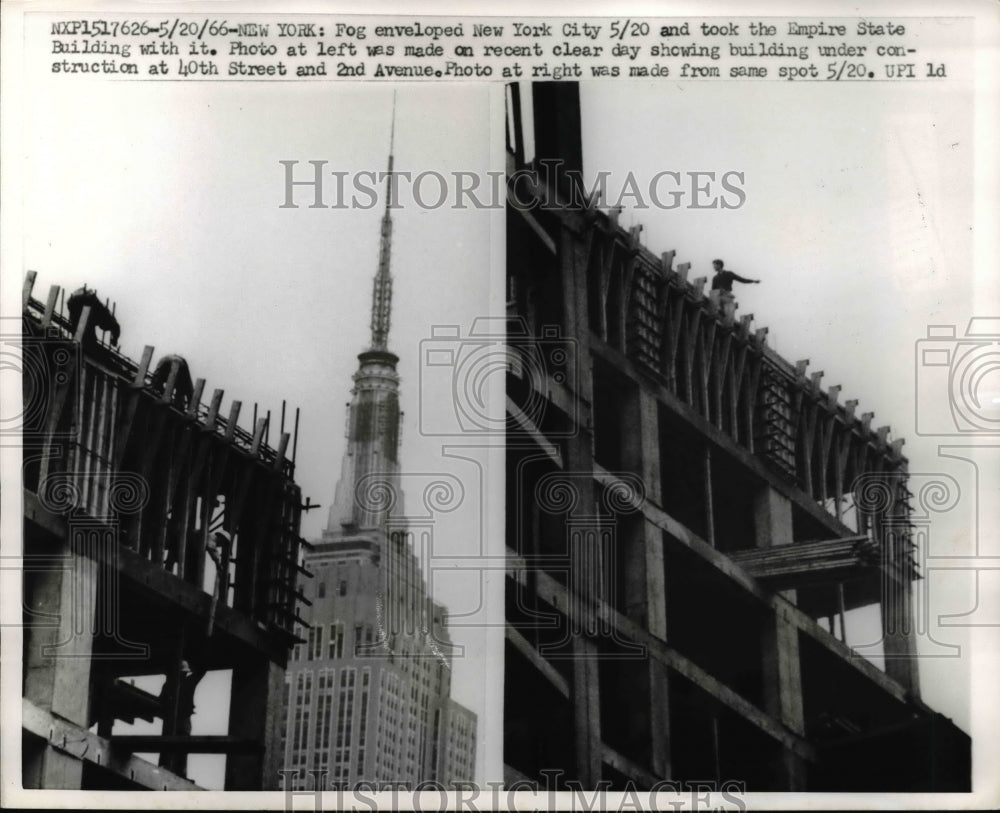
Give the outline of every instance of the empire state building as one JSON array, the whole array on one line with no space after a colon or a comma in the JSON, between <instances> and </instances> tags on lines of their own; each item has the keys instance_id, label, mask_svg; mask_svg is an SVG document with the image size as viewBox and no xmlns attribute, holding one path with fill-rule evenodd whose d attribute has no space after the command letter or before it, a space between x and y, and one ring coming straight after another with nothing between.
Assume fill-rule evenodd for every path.
<instances>
[{"instance_id":1,"label":"empire state building","mask_svg":"<svg viewBox=\"0 0 1000 813\"><path fill-rule=\"evenodd\" d=\"M474 780L477 715L451 699L451 644L446 625L446 609L431 598L413 548L414 530L405 522L399 472L399 394L398 357L388 349L392 298L390 264L392 249L393 156L391 148L378 265L373 284L370 344L359 356L348 416L347 446L326 530L305 557L304 566L313 576L299 586L311 604L302 615L309 626L304 642L295 647L286 677L281 751L294 790L313 789L315 775L324 786L347 788L363 783L403 783L412 788L422 782L450 783Z\"/></svg>"}]
</instances>

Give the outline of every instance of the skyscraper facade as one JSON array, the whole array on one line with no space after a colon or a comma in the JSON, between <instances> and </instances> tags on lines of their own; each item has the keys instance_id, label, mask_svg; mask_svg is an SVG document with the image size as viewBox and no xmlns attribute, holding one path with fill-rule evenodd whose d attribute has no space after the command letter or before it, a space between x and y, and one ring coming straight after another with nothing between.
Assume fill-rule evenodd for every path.
<instances>
[{"instance_id":1,"label":"skyscraper facade","mask_svg":"<svg viewBox=\"0 0 1000 813\"><path fill-rule=\"evenodd\" d=\"M348 443L326 530L305 557L304 568L312 574L300 587L310 605L304 616L309 628L293 653L285 688L285 720L281 748L292 789L312 789L317 781L329 787L352 787L362 783L402 783L411 788L430 781L444 785L474 779L476 715L451 699L451 644L445 625L446 610L429 596L415 549L424 549L428 528L407 521L403 508L398 459L400 426L398 357L388 350L392 292L390 268L392 225L388 204L392 200L393 160L390 154L378 269L373 286L370 347L360 354L348 416Z\"/></svg>"}]
</instances>

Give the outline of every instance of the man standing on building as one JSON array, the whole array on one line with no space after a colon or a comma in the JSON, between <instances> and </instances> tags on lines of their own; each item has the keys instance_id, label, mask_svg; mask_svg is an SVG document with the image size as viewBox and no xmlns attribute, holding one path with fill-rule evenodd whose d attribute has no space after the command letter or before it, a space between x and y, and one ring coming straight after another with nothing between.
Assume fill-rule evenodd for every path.
<instances>
[{"instance_id":1,"label":"man standing on building","mask_svg":"<svg viewBox=\"0 0 1000 813\"><path fill-rule=\"evenodd\" d=\"M735 281L745 283L759 284L760 280L745 278L729 270L724 270L724 261L717 259L712 262L716 273L712 279L711 290L718 290L731 295L732 293L732 283Z\"/></svg>"},{"instance_id":2,"label":"man standing on building","mask_svg":"<svg viewBox=\"0 0 1000 813\"><path fill-rule=\"evenodd\" d=\"M96 290L89 289L85 285L71 294L67 304L67 308L70 318L70 327L72 334L76 334L78 325L85 307L90 307L90 314L81 343L89 347L97 344L96 329L110 331L110 341L112 346L117 346L120 335L120 326L112 311L97 296Z\"/></svg>"}]
</instances>

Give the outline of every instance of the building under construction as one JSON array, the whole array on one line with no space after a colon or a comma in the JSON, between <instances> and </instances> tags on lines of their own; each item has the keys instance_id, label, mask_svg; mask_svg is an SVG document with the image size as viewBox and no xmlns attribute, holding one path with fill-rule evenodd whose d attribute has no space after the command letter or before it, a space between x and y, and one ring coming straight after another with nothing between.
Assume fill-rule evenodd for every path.
<instances>
[{"instance_id":1,"label":"building under construction","mask_svg":"<svg viewBox=\"0 0 1000 813\"><path fill-rule=\"evenodd\" d=\"M163 355L153 367L153 347L146 347L138 364L116 351L119 328L112 309L84 287L66 300L54 285L44 302L33 298L34 273L29 273L23 291L23 489L24 511L23 786L33 789L198 789L186 776L189 756L224 753L226 790L260 790L280 787L280 759L275 747L286 663L297 622L301 494L293 479L296 438L281 425L277 449L268 445L270 416L255 417L252 434L238 426L242 405L236 400L223 413L223 391L217 388L204 406L205 380L192 380L184 358ZM228 732L207 737L190 733L195 690L205 673L217 670L232 670ZM123 726L142 720L157 734L122 733ZM152 675L163 680L158 695L139 687Z\"/></svg>"},{"instance_id":2,"label":"building under construction","mask_svg":"<svg viewBox=\"0 0 1000 813\"><path fill-rule=\"evenodd\" d=\"M906 460L897 441L831 387L774 352L748 316L736 320L733 305L675 263L673 251L656 257L639 242L639 227L627 230L583 194L579 97L575 83L533 84L529 101L516 85L508 89L508 170L517 204L507 207L507 277L511 366L508 376L507 555L504 757L507 782L550 778L649 789L664 780L740 781L747 790L964 791L970 786L970 738L920 700L911 586L920 578L914 556ZM845 642L844 614L861 607L878 607L885 670L852 651ZM534 158L526 161L523 120L527 104L534 116Z\"/></svg>"}]
</instances>

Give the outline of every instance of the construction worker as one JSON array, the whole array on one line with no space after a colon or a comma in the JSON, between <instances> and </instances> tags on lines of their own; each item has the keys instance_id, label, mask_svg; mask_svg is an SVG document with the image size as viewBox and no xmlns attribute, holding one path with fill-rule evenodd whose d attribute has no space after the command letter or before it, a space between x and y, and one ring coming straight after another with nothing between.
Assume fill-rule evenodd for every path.
<instances>
[{"instance_id":1,"label":"construction worker","mask_svg":"<svg viewBox=\"0 0 1000 813\"><path fill-rule=\"evenodd\" d=\"M178 409L188 409L193 393L193 385L187 362L183 357L175 354L170 354L162 357L158 362L152 377L151 385L154 391L163 393L172 370L176 365L177 369L172 396L172 402Z\"/></svg>"},{"instance_id":2,"label":"construction worker","mask_svg":"<svg viewBox=\"0 0 1000 813\"><path fill-rule=\"evenodd\" d=\"M84 308L90 306L90 316L82 340L82 344L89 346L96 344L96 332L98 328L110 332L110 341L112 346L117 346L120 334L120 327L113 313L97 296L96 290L90 290L85 286L72 293L67 303L67 308L70 318L71 332L75 334Z\"/></svg>"},{"instance_id":3,"label":"construction worker","mask_svg":"<svg viewBox=\"0 0 1000 813\"><path fill-rule=\"evenodd\" d=\"M732 294L732 284L734 281L753 284L758 284L760 280L745 278L729 270L724 270L724 262L717 258L713 263L715 274L712 280L711 290L719 290L725 293Z\"/></svg>"},{"instance_id":4,"label":"construction worker","mask_svg":"<svg viewBox=\"0 0 1000 813\"><path fill-rule=\"evenodd\" d=\"M192 719L195 709L194 696L198 685L207 672L205 668L186 658L181 660L176 673L169 670L159 696L160 704L160 715L164 721L164 731L169 730L168 721L176 703L176 716L174 720L173 734L185 737L190 736L192 731ZM160 753L159 765L184 776L187 772L188 754L181 752Z\"/></svg>"},{"instance_id":5,"label":"construction worker","mask_svg":"<svg viewBox=\"0 0 1000 813\"><path fill-rule=\"evenodd\" d=\"M161 700L169 697L171 692L176 692L178 700L177 733L188 736L191 732L191 718L195 710L194 699L194 694L198 684L207 671L201 667L193 668L187 659L180 661L179 674L179 680L176 684L169 675L161 691Z\"/></svg>"}]
</instances>

